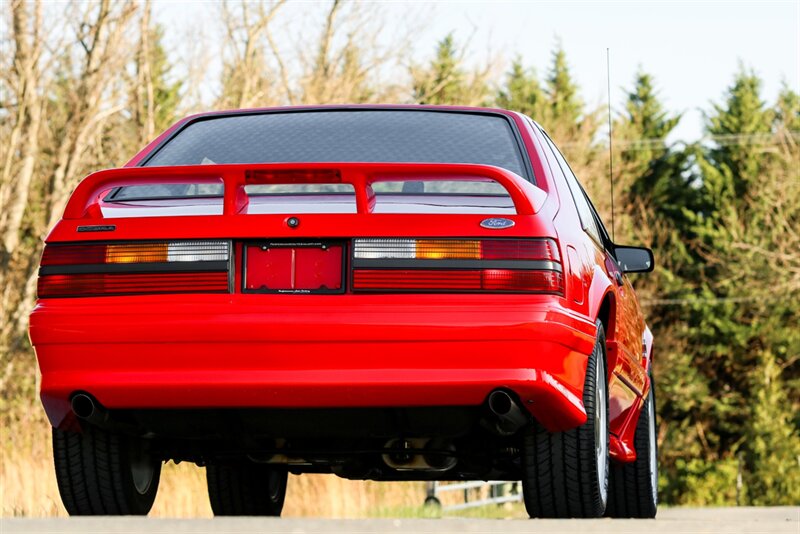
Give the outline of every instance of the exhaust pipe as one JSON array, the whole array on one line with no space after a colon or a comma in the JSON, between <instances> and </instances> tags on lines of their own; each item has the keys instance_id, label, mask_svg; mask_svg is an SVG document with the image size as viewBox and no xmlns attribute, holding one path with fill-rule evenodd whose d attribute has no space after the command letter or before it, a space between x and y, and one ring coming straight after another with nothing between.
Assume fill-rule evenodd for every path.
<instances>
[{"instance_id":1,"label":"exhaust pipe","mask_svg":"<svg viewBox=\"0 0 800 534\"><path fill-rule=\"evenodd\" d=\"M398 471L446 471L451 469L458 463L454 455L456 449L452 443L446 440L437 438L399 438L389 440L384 447L386 452L382 456L384 463L389 467Z\"/></svg>"},{"instance_id":2,"label":"exhaust pipe","mask_svg":"<svg viewBox=\"0 0 800 534\"><path fill-rule=\"evenodd\" d=\"M512 396L504 390L496 390L489 394L487 401L487 405L494 419L493 424L489 424L489 429L498 435L503 436L510 436L514 434L528 422L528 418Z\"/></svg>"},{"instance_id":3,"label":"exhaust pipe","mask_svg":"<svg viewBox=\"0 0 800 534\"><path fill-rule=\"evenodd\" d=\"M85 393L76 393L71 400L71 408L76 417L87 422L98 425L102 425L108 421L108 412L91 396Z\"/></svg>"},{"instance_id":4,"label":"exhaust pipe","mask_svg":"<svg viewBox=\"0 0 800 534\"><path fill-rule=\"evenodd\" d=\"M432 470L439 471L446 471L452 469L457 463L457 459L454 455L457 450L451 441L441 438L432 438L425 446L426 453L423 456L423 460L430 466ZM440 451L449 451L451 454L444 453Z\"/></svg>"}]
</instances>

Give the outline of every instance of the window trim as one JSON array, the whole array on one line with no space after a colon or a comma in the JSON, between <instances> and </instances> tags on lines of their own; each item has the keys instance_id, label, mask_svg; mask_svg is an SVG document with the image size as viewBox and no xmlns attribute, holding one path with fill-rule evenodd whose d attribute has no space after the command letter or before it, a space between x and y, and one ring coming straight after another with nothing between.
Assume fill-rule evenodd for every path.
<instances>
[{"instance_id":1,"label":"window trim","mask_svg":"<svg viewBox=\"0 0 800 534\"><path fill-rule=\"evenodd\" d=\"M616 261L616 255L614 249L615 245L610 236L596 209L590 199L588 195L583 188L583 186L578 182L579 185L591 209L592 213L601 235L601 240L604 242L603 247Z\"/></svg>"},{"instance_id":2,"label":"window trim","mask_svg":"<svg viewBox=\"0 0 800 534\"><path fill-rule=\"evenodd\" d=\"M580 220L582 229L592 240L596 244L603 250L609 250L604 241L607 233L594 207L580 182L564 156L546 132L539 125L539 130L545 139L545 143L551 151L563 175ZM597 236L590 230L579 206L569 179L567 176L568 171L574 178L579 190L590 209L590 213L596 228ZM567 170L562 169L561 160L567 165Z\"/></svg>"}]
</instances>

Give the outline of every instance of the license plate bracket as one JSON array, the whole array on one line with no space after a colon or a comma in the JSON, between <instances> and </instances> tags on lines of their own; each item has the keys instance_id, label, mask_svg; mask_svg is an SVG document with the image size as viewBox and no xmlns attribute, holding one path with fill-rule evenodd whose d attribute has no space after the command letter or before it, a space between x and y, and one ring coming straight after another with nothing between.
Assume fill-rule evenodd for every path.
<instances>
[{"instance_id":1,"label":"license plate bracket","mask_svg":"<svg viewBox=\"0 0 800 534\"><path fill-rule=\"evenodd\" d=\"M344 242L326 241L263 241L246 243L243 248L243 261L242 292L247 293L332 294L343 293L345 288L345 246Z\"/></svg>"}]
</instances>

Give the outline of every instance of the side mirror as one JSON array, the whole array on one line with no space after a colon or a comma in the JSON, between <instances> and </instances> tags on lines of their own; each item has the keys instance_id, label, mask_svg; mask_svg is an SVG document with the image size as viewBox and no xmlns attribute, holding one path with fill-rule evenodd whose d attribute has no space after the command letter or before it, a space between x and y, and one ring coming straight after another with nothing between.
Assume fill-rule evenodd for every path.
<instances>
[{"instance_id":1,"label":"side mirror","mask_svg":"<svg viewBox=\"0 0 800 534\"><path fill-rule=\"evenodd\" d=\"M654 256L650 249L643 247L619 246L615 246L615 251L617 260L622 271L626 273L649 272L654 269Z\"/></svg>"}]
</instances>

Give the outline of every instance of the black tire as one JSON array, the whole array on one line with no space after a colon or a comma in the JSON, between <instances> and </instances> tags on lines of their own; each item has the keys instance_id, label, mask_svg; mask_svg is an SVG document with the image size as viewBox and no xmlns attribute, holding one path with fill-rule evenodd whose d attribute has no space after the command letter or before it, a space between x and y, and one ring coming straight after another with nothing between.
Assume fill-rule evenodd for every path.
<instances>
[{"instance_id":1,"label":"black tire","mask_svg":"<svg viewBox=\"0 0 800 534\"><path fill-rule=\"evenodd\" d=\"M145 441L88 426L80 433L53 429L53 450L57 483L63 504L70 515L146 515L150 510L155 499L160 478L161 462L148 454Z\"/></svg>"},{"instance_id":2,"label":"black tire","mask_svg":"<svg viewBox=\"0 0 800 534\"><path fill-rule=\"evenodd\" d=\"M256 516L280 516L284 504L287 486L288 471L283 467L266 464L243 463L239 464L207 465L206 470L209 497L212 510L215 516L235 516L239 515Z\"/></svg>"},{"instance_id":3,"label":"black tire","mask_svg":"<svg viewBox=\"0 0 800 534\"><path fill-rule=\"evenodd\" d=\"M523 474L522 483L525 506L530 517L551 518L593 518L602 516L606 508L608 489L608 404L605 338L602 324L598 320L597 341L588 362L583 399L588 418L584 425L566 432L550 433L537 423L526 429L522 459Z\"/></svg>"},{"instance_id":4,"label":"black tire","mask_svg":"<svg viewBox=\"0 0 800 534\"><path fill-rule=\"evenodd\" d=\"M640 414L635 433L634 443L636 452L636 459L633 463L624 464L613 462L610 469L609 490L609 499L606 516L618 518L655 518L657 511L658 459L656 435L655 402L654 383Z\"/></svg>"}]
</instances>

